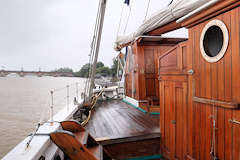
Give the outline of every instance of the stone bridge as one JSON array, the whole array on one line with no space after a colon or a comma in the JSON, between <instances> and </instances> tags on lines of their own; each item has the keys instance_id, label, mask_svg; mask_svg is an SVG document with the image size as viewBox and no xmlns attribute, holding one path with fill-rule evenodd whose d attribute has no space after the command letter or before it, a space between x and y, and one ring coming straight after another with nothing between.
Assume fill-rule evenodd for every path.
<instances>
[{"instance_id":1,"label":"stone bridge","mask_svg":"<svg viewBox=\"0 0 240 160\"><path fill-rule=\"evenodd\" d=\"M6 77L8 75L13 73L19 75L21 77L23 77L27 75L35 75L39 77L45 76L60 77L72 77L74 76L73 73L67 72L54 72L38 71L17 71L11 70L13 71L4 70L0 70L0 77Z\"/></svg>"}]
</instances>

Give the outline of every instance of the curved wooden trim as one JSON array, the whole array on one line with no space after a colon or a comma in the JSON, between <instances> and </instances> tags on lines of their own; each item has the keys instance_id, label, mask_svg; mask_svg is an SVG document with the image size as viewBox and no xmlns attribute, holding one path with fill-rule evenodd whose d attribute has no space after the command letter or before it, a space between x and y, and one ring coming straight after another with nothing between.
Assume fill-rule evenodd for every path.
<instances>
[{"instance_id":1,"label":"curved wooden trim","mask_svg":"<svg viewBox=\"0 0 240 160\"><path fill-rule=\"evenodd\" d=\"M56 131L50 134L50 137L53 142L67 155L72 159L90 160L97 160L97 158L82 144L77 140L73 133L69 132L70 131L58 130L60 131Z\"/></svg>"},{"instance_id":2,"label":"curved wooden trim","mask_svg":"<svg viewBox=\"0 0 240 160\"><path fill-rule=\"evenodd\" d=\"M85 130L78 121L74 120L70 120L68 121L64 121L60 122L61 125L63 129L74 133L78 132L85 131Z\"/></svg>"}]
</instances>

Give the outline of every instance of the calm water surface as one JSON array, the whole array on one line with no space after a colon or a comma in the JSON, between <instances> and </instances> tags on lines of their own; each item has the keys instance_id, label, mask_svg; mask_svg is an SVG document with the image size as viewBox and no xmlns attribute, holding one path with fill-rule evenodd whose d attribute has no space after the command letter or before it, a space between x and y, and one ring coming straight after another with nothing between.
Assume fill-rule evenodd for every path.
<instances>
[{"instance_id":1,"label":"calm water surface","mask_svg":"<svg viewBox=\"0 0 240 160\"><path fill-rule=\"evenodd\" d=\"M35 129L35 125L41 120L49 119L50 90L54 89L58 89L54 94L54 107L55 113L65 106L66 106L67 102L66 98L67 94L66 87L67 85L71 84L70 89L70 99L71 103L76 94L77 87L76 83L78 83L78 87L79 93L83 91L84 85L84 79L79 78L53 77L25 77L21 78L17 76L10 76L8 77L0 78L0 139L0 159L17 144L33 131Z\"/></svg>"}]
</instances>

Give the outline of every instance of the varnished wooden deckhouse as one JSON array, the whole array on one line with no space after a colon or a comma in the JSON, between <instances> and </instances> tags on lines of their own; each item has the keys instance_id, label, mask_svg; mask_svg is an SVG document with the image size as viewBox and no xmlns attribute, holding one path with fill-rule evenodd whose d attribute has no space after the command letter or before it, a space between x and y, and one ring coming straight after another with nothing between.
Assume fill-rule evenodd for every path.
<instances>
[{"instance_id":1,"label":"varnished wooden deckhouse","mask_svg":"<svg viewBox=\"0 0 240 160\"><path fill-rule=\"evenodd\" d=\"M194 160L220 159L233 160L240 159L240 63L240 2L237 0L221 0L209 5L205 5L192 12L178 20L177 22L173 21L149 32L144 36L140 37L135 41L131 45L134 62L128 58L127 61L125 83L126 100L142 110L149 112L160 112L160 153L167 159L177 159L181 160L185 159ZM180 28L185 26L188 30L188 39L170 38L162 38L160 35Z\"/></svg>"},{"instance_id":2,"label":"varnished wooden deckhouse","mask_svg":"<svg viewBox=\"0 0 240 160\"><path fill-rule=\"evenodd\" d=\"M166 52L175 46L179 43L185 40L184 38L171 38L153 37L142 37L132 45L132 51L128 54L125 73L125 84L126 96L127 96L136 100L135 103L136 106L147 112L155 113L159 113L160 109L159 93L158 72L158 58Z\"/></svg>"}]
</instances>

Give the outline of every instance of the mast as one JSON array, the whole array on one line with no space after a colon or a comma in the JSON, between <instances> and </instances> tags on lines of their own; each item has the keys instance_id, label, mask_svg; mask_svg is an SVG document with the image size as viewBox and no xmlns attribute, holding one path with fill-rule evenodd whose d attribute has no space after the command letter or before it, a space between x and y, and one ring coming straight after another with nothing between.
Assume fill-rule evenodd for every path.
<instances>
[{"instance_id":1,"label":"mast","mask_svg":"<svg viewBox=\"0 0 240 160\"><path fill-rule=\"evenodd\" d=\"M104 19L106 6L107 0L100 0L100 13L98 18L97 16L96 30L97 28L96 33L96 39L93 50L94 50L93 54L95 55L94 58L91 71L90 80L90 85L88 95L89 98L92 94L95 83L96 66L98 58L100 45L101 39L102 34L103 26Z\"/></svg>"}]
</instances>

